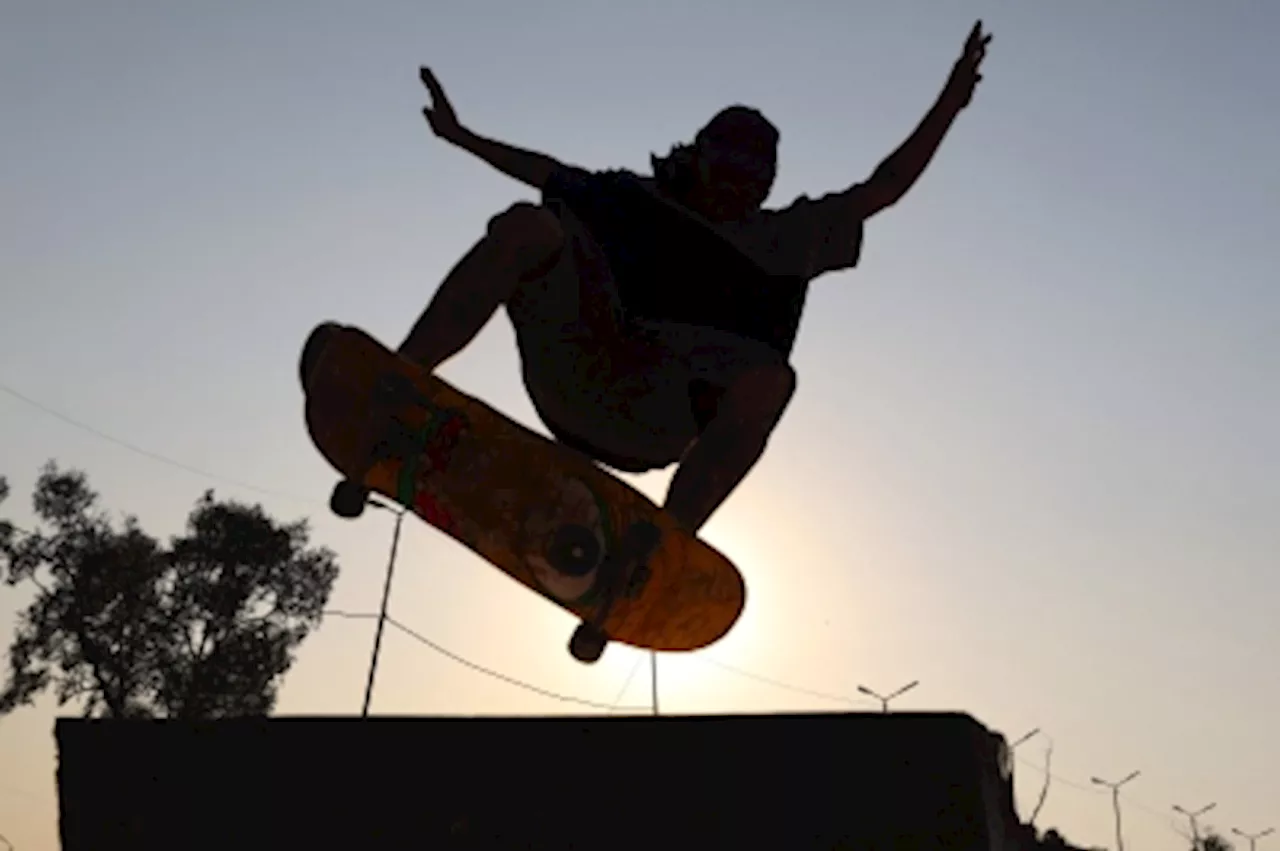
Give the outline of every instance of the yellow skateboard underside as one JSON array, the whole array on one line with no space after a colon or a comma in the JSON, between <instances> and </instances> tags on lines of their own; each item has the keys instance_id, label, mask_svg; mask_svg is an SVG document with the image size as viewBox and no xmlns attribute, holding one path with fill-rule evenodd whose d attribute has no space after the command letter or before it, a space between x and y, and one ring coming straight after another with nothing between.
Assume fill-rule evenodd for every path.
<instances>
[{"instance_id":1,"label":"yellow skateboard underside","mask_svg":"<svg viewBox=\"0 0 1280 851\"><path fill-rule=\"evenodd\" d=\"M694 650L709 645L728 632L745 607L745 585L739 572L727 558L704 542L680 530L652 501L576 452L535 433L404 359L354 327L325 323L313 331L304 349L305 420L315 446L340 474L409 508L426 522L452 536L516 580L586 621L599 605L599 567L628 526L646 520L662 530L661 543L647 563L648 577L634 597L619 596L602 627L611 641L664 651ZM432 410L410 403L378 408L377 382L388 373L408 380ZM369 456L388 433L399 434L398 447L370 465Z\"/></svg>"}]
</instances>

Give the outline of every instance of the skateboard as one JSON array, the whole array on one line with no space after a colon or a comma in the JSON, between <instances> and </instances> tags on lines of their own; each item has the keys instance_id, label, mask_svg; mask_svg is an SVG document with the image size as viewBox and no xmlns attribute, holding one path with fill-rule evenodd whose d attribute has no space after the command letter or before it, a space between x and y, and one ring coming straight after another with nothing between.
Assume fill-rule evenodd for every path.
<instances>
[{"instance_id":1,"label":"skateboard","mask_svg":"<svg viewBox=\"0 0 1280 851\"><path fill-rule=\"evenodd\" d=\"M472 550L515 580L579 618L568 647L572 657L587 664L597 661L610 641L660 651L691 651L710 645L731 630L745 606L745 583L738 569L719 551L682 529L652 501L581 454L523 426L393 352L359 328L324 322L307 337L300 360L307 430L318 451L342 477L331 494L330 507L339 517L358 518L373 491L390 499Z\"/></svg>"}]
</instances>

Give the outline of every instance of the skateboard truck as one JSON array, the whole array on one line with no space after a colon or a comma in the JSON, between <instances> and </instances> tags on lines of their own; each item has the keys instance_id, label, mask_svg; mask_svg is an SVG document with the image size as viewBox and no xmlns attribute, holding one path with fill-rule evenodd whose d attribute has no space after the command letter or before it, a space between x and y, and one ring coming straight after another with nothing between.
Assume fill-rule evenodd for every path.
<instances>
[{"instance_id":1,"label":"skateboard truck","mask_svg":"<svg viewBox=\"0 0 1280 851\"><path fill-rule=\"evenodd\" d=\"M375 390L373 402L375 408L388 409L411 403L430 407L430 401L421 395L406 376L395 373L386 373L379 381ZM368 459L369 466L386 457L396 455L409 456L420 449L417 437L398 421L390 418L385 430L372 449ZM330 509L337 515L346 519L356 519L362 515L370 492L358 480L344 479L336 484L330 498Z\"/></svg>"},{"instance_id":2,"label":"skateboard truck","mask_svg":"<svg viewBox=\"0 0 1280 851\"><path fill-rule=\"evenodd\" d=\"M624 534L617 549L608 555L600 570L603 583L601 603L591 618L578 625L569 642L569 653L578 661L590 664L599 660L609 640L603 626L619 596L634 596L650 574L647 561L661 541L661 530L651 522L643 521L630 526Z\"/></svg>"}]
</instances>

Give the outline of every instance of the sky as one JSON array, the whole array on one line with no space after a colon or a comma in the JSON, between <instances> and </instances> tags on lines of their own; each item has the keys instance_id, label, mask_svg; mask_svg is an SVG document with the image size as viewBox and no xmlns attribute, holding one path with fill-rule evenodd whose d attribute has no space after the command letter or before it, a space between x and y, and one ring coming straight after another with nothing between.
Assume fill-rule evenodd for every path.
<instances>
[{"instance_id":1,"label":"sky","mask_svg":"<svg viewBox=\"0 0 1280 851\"><path fill-rule=\"evenodd\" d=\"M379 605L394 518L382 511L344 522L325 508L335 476L306 436L295 364L306 333L325 319L355 324L394 347L492 214L536 194L430 135L417 68L430 65L470 129L587 167L643 169L730 102L756 105L781 127L780 174L769 207L865 179L931 106L976 17L994 34L979 90L916 189L868 225L861 266L815 281L794 357L800 389L758 467L702 531L747 577L748 607L732 633L701 653L658 657L659 711L669 714L863 710L859 684L884 693L917 679L896 709L965 711L1012 739L1042 729L1018 750L1016 793L1024 817L1035 804L1050 741L1053 778L1040 820L1081 845L1114 845L1110 796L1088 780L1143 772L1123 793L1126 849L1182 848L1172 807L1218 804L1205 820L1220 831L1280 826L1277 558L1280 548L1280 252L1276 247L1280 6L1258 2L1010 3L652 1L436 4L281 0L241 5L60 2L8 4L0 31L0 288L0 470L14 490L1 512L21 525L32 523L30 489L46 460L85 471L108 509L167 539L204 491L261 504L282 521L309 517L313 543L333 548L342 566L329 608L365 616ZM385 636L371 711L378 714L545 714L651 711L650 655L615 645L591 668L565 652L574 620L414 518L405 522L390 605L391 617L453 655L541 690L614 708L578 705L481 672L392 627ZM49 697L0 719L0 833L21 851L57 849L54 719L61 711ZM276 708L279 715L360 713L375 623L333 615L302 646ZM501 313L441 375L544 434L523 389L511 328ZM0 588L0 639L7 646L28 590ZM672 470L623 478L661 500Z\"/></svg>"}]
</instances>

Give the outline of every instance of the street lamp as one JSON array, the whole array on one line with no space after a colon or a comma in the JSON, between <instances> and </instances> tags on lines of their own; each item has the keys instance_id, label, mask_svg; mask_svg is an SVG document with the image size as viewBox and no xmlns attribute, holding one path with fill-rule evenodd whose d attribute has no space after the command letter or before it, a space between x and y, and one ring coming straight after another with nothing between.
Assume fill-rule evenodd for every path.
<instances>
[{"instance_id":1,"label":"street lamp","mask_svg":"<svg viewBox=\"0 0 1280 851\"><path fill-rule=\"evenodd\" d=\"M863 685L857 685L857 691L872 697L880 701L884 713L888 712L888 705L890 701L913 688L919 684L919 680L914 680L895 691L887 696L883 696Z\"/></svg>"},{"instance_id":2,"label":"street lamp","mask_svg":"<svg viewBox=\"0 0 1280 851\"><path fill-rule=\"evenodd\" d=\"M1232 832L1248 840L1250 844L1250 851L1256 851L1256 841L1261 838L1274 832L1275 828L1269 828L1254 834L1249 834L1233 827Z\"/></svg>"},{"instance_id":3,"label":"street lamp","mask_svg":"<svg viewBox=\"0 0 1280 851\"><path fill-rule=\"evenodd\" d=\"M1178 805L1173 805L1173 810L1188 817L1191 827L1193 842L1193 849L1199 849L1200 843L1197 818L1207 812L1211 810L1216 806L1216 802L1207 805L1193 812L1189 811Z\"/></svg>"},{"instance_id":4,"label":"street lamp","mask_svg":"<svg viewBox=\"0 0 1280 851\"><path fill-rule=\"evenodd\" d=\"M1123 779L1114 783L1109 782L1093 776L1090 780L1095 784L1108 787L1112 790L1112 795L1116 829L1117 851L1123 851L1123 843L1121 825L1121 816L1119 802L1119 788L1141 775L1136 769Z\"/></svg>"},{"instance_id":5,"label":"street lamp","mask_svg":"<svg viewBox=\"0 0 1280 851\"><path fill-rule=\"evenodd\" d=\"M368 498L367 505L397 514L396 519L385 580L381 608L376 629L375 638L362 711L362 717L367 717L370 705L381 641L386 618L393 571L403 518L405 513L403 508L397 509L382 501Z\"/></svg>"}]
</instances>

